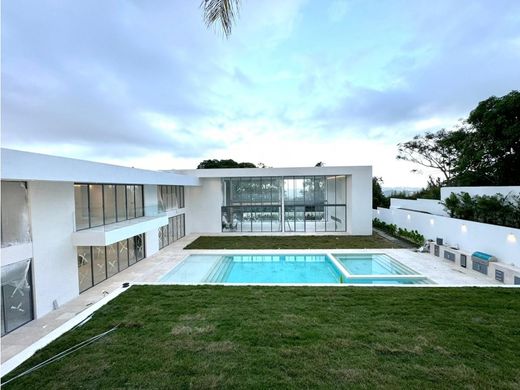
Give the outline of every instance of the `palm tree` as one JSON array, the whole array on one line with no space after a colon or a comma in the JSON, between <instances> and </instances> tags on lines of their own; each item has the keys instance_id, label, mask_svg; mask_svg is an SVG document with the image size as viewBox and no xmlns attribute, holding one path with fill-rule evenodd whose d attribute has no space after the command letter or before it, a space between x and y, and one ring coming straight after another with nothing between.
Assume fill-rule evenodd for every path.
<instances>
[{"instance_id":1,"label":"palm tree","mask_svg":"<svg viewBox=\"0 0 520 390\"><path fill-rule=\"evenodd\" d=\"M235 18L238 14L240 0L202 0L200 5L204 12L204 20L207 28L216 23L220 23L223 32L227 39L230 36L233 23L235 22Z\"/></svg>"}]
</instances>

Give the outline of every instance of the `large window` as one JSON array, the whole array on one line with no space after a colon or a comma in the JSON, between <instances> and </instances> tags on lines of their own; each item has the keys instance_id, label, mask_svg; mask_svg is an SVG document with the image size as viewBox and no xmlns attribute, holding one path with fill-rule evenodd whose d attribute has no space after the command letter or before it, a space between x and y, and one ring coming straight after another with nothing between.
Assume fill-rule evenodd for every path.
<instances>
[{"instance_id":1,"label":"large window","mask_svg":"<svg viewBox=\"0 0 520 390\"><path fill-rule=\"evenodd\" d=\"M282 179L275 177L255 177L251 178L245 177L243 178L229 178L223 179L223 186L224 204L222 208L221 220L222 224L222 231L227 232L277 232L281 231L282 225L282 220L281 209L282 211L281 197Z\"/></svg>"},{"instance_id":2,"label":"large window","mask_svg":"<svg viewBox=\"0 0 520 390\"><path fill-rule=\"evenodd\" d=\"M76 230L81 230L112 223L140 217L144 216L143 197L143 185L137 185L94 184L83 184L77 183L75 186L75 204Z\"/></svg>"},{"instance_id":3,"label":"large window","mask_svg":"<svg viewBox=\"0 0 520 390\"><path fill-rule=\"evenodd\" d=\"M31 242L31 237L29 213L27 187L25 182L7 181L1 181L1 246L3 247Z\"/></svg>"},{"instance_id":4,"label":"large window","mask_svg":"<svg viewBox=\"0 0 520 390\"><path fill-rule=\"evenodd\" d=\"M2 336L30 321L34 318L33 311L32 282L31 273L31 259L18 262L1 267L1 332Z\"/></svg>"},{"instance_id":5,"label":"large window","mask_svg":"<svg viewBox=\"0 0 520 390\"><path fill-rule=\"evenodd\" d=\"M78 262L78 272L80 293L125 269L139 261L145 257L144 242L144 233L107 246L85 246L77 248Z\"/></svg>"},{"instance_id":6,"label":"large window","mask_svg":"<svg viewBox=\"0 0 520 390\"><path fill-rule=\"evenodd\" d=\"M167 210L185 208L184 193L184 186L180 186L158 185L157 190L158 202L160 210Z\"/></svg>"},{"instance_id":7,"label":"large window","mask_svg":"<svg viewBox=\"0 0 520 390\"><path fill-rule=\"evenodd\" d=\"M304 177L256 177L226 178L222 180L224 204L222 208L222 232L315 232L346 231L346 183L345 176L306 176Z\"/></svg>"},{"instance_id":8,"label":"large window","mask_svg":"<svg viewBox=\"0 0 520 390\"><path fill-rule=\"evenodd\" d=\"M158 232L159 238L159 248L161 249L172 243L185 236L185 214L181 214L176 216L170 217L168 221L168 225L161 227Z\"/></svg>"}]
</instances>

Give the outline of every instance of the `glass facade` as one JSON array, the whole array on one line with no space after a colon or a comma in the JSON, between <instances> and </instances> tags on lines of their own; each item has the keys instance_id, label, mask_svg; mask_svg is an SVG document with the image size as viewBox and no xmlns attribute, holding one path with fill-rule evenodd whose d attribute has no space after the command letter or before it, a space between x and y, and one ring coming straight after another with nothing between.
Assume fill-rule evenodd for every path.
<instances>
[{"instance_id":1,"label":"glass facade","mask_svg":"<svg viewBox=\"0 0 520 390\"><path fill-rule=\"evenodd\" d=\"M278 232L282 231L282 179L278 177L244 177L242 178L226 178L222 180L224 196L224 203L221 216L223 232Z\"/></svg>"},{"instance_id":2,"label":"glass facade","mask_svg":"<svg viewBox=\"0 0 520 390\"><path fill-rule=\"evenodd\" d=\"M145 258L144 241L144 233L107 246L83 246L77 247L79 287L82 292L112 276Z\"/></svg>"},{"instance_id":3,"label":"glass facade","mask_svg":"<svg viewBox=\"0 0 520 390\"><path fill-rule=\"evenodd\" d=\"M167 210L183 208L185 207L184 190L184 186L159 185L157 188L157 192L158 202L160 210Z\"/></svg>"},{"instance_id":4,"label":"glass facade","mask_svg":"<svg viewBox=\"0 0 520 390\"><path fill-rule=\"evenodd\" d=\"M31 235L28 200L27 186L25 182L9 181L1 181L1 246L4 247L32 242L31 241Z\"/></svg>"},{"instance_id":5,"label":"glass facade","mask_svg":"<svg viewBox=\"0 0 520 390\"><path fill-rule=\"evenodd\" d=\"M75 190L75 208L76 230L81 230L144 216L143 193L143 185L88 184L76 183L74 186Z\"/></svg>"},{"instance_id":6,"label":"glass facade","mask_svg":"<svg viewBox=\"0 0 520 390\"><path fill-rule=\"evenodd\" d=\"M1 267L1 335L8 333L28 322L34 319L33 306L31 267L32 260L28 259L23 261L17 262Z\"/></svg>"},{"instance_id":7,"label":"glass facade","mask_svg":"<svg viewBox=\"0 0 520 390\"><path fill-rule=\"evenodd\" d=\"M222 179L223 194L224 204L222 208L222 232L335 232L346 231L346 176L303 176L301 177L254 177L226 178Z\"/></svg>"},{"instance_id":8,"label":"glass facade","mask_svg":"<svg viewBox=\"0 0 520 390\"><path fill-rule=\"evenodd\" d=\"M168 221L168 225L163 226L158 230L159 238L159 248L161 249L176 241L181 238L185 236L185 214L181 214L176 216L170 217Z\"/></svg>"}]
</instances>

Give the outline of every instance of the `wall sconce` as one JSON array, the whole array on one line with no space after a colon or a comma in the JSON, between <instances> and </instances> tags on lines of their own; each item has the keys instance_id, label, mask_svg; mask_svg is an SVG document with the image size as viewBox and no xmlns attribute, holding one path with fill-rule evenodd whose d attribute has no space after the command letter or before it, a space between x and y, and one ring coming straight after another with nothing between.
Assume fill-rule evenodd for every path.
<instances>
[{"instance_id":1,"label":"wall sconce","mask_svg":"<svg viewBox=\"0 0 520 390\"><path fill-rule=\"evenodd\" d=\"M430 225L434 225L435 222L433 218L431 218L430 221Z\"/></svg>"},{"instance_id":2,"label":"wall sconce","mask_svg":"<svg viewBox=\"0 0 520 390\"><path fill-rule=\"evenodd\" d=\"M468 232L467 231L467 226L466 224L462 224L461 227L461 231L464 233Z\"/></svg>"},{"instance_id":3,"label":"wall sconce","mask_svg":"<svg viewBox=\"0 0 520 390\"><path fill-rule=\"evenodd\" d=\"M507 235L507 241L511 243L515 243L517 242L517 238L516 238L515 234L511 233Z\"/></svg>"},{"instance_id":4,"label":"wall sconce","mask_svg":"<svg viewBox=\"0 0 520 390\"><path fill-rule=\"evenodd\" d=\"M377 214L379 215L380 214L380 210L377 210Z\"/></svg>"},{"instance_id":5,"label":"wall sconce","mask_svg":"<svg viewBox=\"0 0 520 390\"><path fill-rule=\"evenodd\" d=\"M410 220L411 219L411 215L409 214L407 214L407 219Z\"/></svg>"}]
</instances>

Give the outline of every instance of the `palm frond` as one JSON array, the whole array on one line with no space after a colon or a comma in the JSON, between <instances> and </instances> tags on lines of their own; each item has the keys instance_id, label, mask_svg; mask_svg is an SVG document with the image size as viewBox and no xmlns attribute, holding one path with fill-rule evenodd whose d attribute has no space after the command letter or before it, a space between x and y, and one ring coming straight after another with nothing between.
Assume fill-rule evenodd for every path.
<instances>
[{"instance_id":1,"label":"palm frond","mask_svg":"<svg viewBox=\"0 0 520 390\"><path fill-rule=\"evenodd\" d=\"M204 12L204 18L205 24L209 27L216 23L220 23L223 32L226 37L230 37L232 26L239 11L239 6L240 0L202 0L200 5Z\"/></svg>"}]
</instances>

